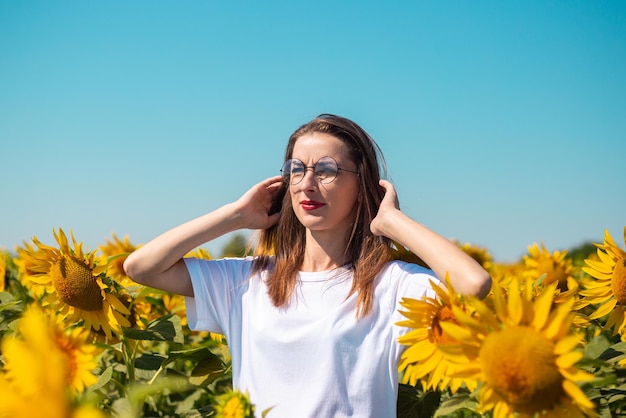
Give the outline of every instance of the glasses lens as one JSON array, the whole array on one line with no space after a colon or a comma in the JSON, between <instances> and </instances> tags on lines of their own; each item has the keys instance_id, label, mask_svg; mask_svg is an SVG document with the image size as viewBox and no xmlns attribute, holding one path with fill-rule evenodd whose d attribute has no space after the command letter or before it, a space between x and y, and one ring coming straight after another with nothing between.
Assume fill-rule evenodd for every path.
<instances>
[{"instance_id":1,"label":"glasses lens","mask_svg":"<svg viewBox=\"0 0 626 418\"><path fill-rule=\"evenodd\" d=\"M284 181L289 184L296 184L300 182L304 176L305 170L305 166L301 161L294 159L286 160L281 170Z\"/></svg>"},{"instance_id":2,"label":"glasses lens","mask_svg":"<svg viewBox=\"0 0 626 418\"><path fill-rule=\"evenodd\" d=\"M320 183L325 184L332 182L336 178L338 171L338 167L336 162L333 158L329 157L322 157L316 164L314 169L316 178L318 179Z\"/></svg>"}]
</instances>

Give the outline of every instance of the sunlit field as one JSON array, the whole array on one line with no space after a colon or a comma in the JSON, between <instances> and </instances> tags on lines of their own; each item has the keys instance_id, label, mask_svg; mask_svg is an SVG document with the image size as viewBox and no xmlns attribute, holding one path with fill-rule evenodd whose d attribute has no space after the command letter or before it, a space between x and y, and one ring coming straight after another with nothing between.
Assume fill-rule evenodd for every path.
<instances>
[{"instance_id":1,"label":"sunlit field","mask_svg":"<svg viewBox=\"0 0 626 418\"><path fill-rule=\"evenodd\" d=\"M232 390L228 342L221 335L192 331L187 327L184 298L133 283L121 268L126 257L140 245L112 234L97 248L88 250L72 232L54 229L54 242L41 242L35 237L14 249L0 251L0 418L45 416L51 418L120 417L272 417L272 410L259 411L247 394ZM546 248L540 239L523 250L526 254L515 263L503 264L493 260L489 250L466 243L456 243L490 272L494 283L490 294L482 300L459 296L446 280L432 285L438 297L421 300L405 299L398 308L405 319L399 324L412 329L398 341L407 347L398 368L401 383L398 404L398 417L609 417L626 415L626 225L623 236L613 237L606 231L597 231L603 241L567 250ZM390 251L390 258L421 262L412 254L400 247ZM210 260L212 256L201 247L188 255Z\"/></svg>"}]
</instances>

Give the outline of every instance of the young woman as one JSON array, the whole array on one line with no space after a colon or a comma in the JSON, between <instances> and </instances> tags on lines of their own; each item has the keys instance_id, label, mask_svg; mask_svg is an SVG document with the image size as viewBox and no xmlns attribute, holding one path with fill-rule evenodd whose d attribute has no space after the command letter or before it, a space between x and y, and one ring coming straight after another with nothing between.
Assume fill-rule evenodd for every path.
<instances>
[{"instance_id":1,"label":"young woman","mask_svg":"<svg viewBox=\"0 0 626 418\"><path fill-rule=\"evenodd\" d=\"M248 392L257 412L272 408L267 418L292 417L395 417L398 388L398 364L403 348L396 339L408 330L395 325L401 319L399 302L405 297L435 296L428 279L438 280L448 274L455 289L462 294L485 296L492 284L487 272L454 244L401 212L393 184L379 177L384 161L377 145L363 129L346 118L324 114L297 129L288 140L281 176L271 177L255 185L236 201L165 232L130 255L124 265L127 274L141 284L184 295L190 327L225 334L231 352L234 387ZM240 259L207 260L183 258L189 251L224 234L243 228L261 231L256 256ZM391 259L393 245L404 246L423 260L430 268Z\"/></svg>"}]
</instances>

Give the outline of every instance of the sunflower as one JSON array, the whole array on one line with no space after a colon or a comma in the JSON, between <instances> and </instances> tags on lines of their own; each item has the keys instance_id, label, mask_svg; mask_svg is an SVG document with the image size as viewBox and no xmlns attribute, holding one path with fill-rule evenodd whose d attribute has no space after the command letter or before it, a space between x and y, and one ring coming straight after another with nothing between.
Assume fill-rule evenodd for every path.
<instances>
[{"instance_id":1,"label":"sunflower","mask_svg":"<svg viewBox=\"0 0 626 418\"><path fill-rule=\"evenodd\" d=\"M215 410L215 418L254 418L255 407L250 402L248 393L243 393L237 390L230 390L216 397L213 406Z\"/></svg>"},{"instance_id":2,"label":"sunflower","mask_svg":"<svg viewBox=\"0 0 626 418\"><path fill-rule=\"evenodd\" d=\"M464 243L454 240L455 244L468 255L476 261L487 271L491 271L493 264L493 258L490 252L485 248L469 243Z\"/></svg>"},{"instance_id":3,"label":"sunflower","mask_svg":"<svg viewBox=\"0 0 626 418\"><path fill-rule=\"evenodd\" d=\"M186 259L188 257L193 257L201 259L212 260L213 258L208 250L200 247L197 248L189 252L185 255Z\"/></svg>"},{"instance_id":4,"label":"sunflower","mask_svg":"<svg viewBox=\"0 0 626 418\"><path fill-rule=\"evenodd\" d=\"M516 262L511 262L507 263L503 262L494 262L491 267L489 271L493 281L497 281L501 283L509 283L513 278L521 276L526 269L521 260Z\"/></svg>"},{"instance_id":5,"label":"sunflower","mask_svg":"<svg viewBox=\"0 0 626 418\"><path fill-rule=\"evenodd\" d=\"M165 311L168 313L172 313L178 315L181 319L181 324L186 327L187 321L186 308L184 300L184 296L174 294L166 293L162 295L162 299Z\"/></svg>"},{"instance_id":6,"label":"sunflower","mask_svg":"<svg viewBox=\"0 0 626 418\"><path fill-rule=\"evenodd\" d=\"M37 306L31 305L20 320L19 331L25 342L48 349L52 349L61 353L65 358L65 362L68 366L64 384L75 393L81 392L97 381L97 377L92 372L97 366L95 355L97 351L96 346L87 343L88 332L82 328L67 329L58 322L55 317L44 314Z\"/></svg>"},{"instance_id":7,"label":"sunflower","mask_svg":"<svg viewBox=\"0 0 626 418\"><path fill-rule=\"evenodd\" d=\"M80 405L74 409L72 413L71 418L106 418L107 416L103 411L93 406L89 405Z\"/></svg>"},{"instance_id":8,"label":"sunflower","mask_svg":"<svg viewBox=\"0 0 626 418\"><path fill-rule=\"evenodd\" d=\"M576 293L579 288L578 283L573 276L574 269L571 260L567 258L567 251L555 251L551 253L546 248L544 244L539 245L536 243L528 247L529 254L523 256L525 268L524 277L534 279L544 276L543 283L549 285L553 283L557 283L557 287L562 297L566 298L570 294Z\"/></svg>"},{"instance_id":9,"label":"sunflower","mask_svg":"<svg viewBox=\"0 0 626 418\"><path fill-rule=\"evenodd\" d=\"M570 312L576 300L572 296L558 304L554 303L556 283L545 287L535 298L532 281L526 281L521 287L517 280L512 280L507 297L498 283L493 283L493 311L485 301L470 297L467 301L475 310L477 315L469 315L456 306L451 307L459 324L443 321L442 328L460 343L450 348L442 346L447 356L461 365L458 374L480 385L478 412L492 412L494 418L532 417L536 415L548 417L573 417L596 416L594 404L585 395L577 384L595 379L593 375L579 369L575 366L583 356L583 352L576 349L584 338L569 331L574 315Z\"/></svg>"},{"instance_id":10,"label":"sunflower","mask_svg":"<svg viewBox=\"0 0 626 418\"><path fill-rule=\"evenodd\" d=\"M626 252L618 247L607 230L605 231L603 244L596 244L598 261L591 258L585 260L586 266L581 267L583 271L596 280L586 281L584 289L579 292L587 304L598 305L597 310L589 316L591 320L601 318L610 313L604 329L613 329L613 335L619 334L623 337L626 332L626 317L625 313L626 305ZM626 245L626 226L624 226L624 241Z\"/></svg>"},{"instance_id":11,"label":"sunflower","mask_svg":"<svg viewBox=\"0 0 626 418\"><path fill-rule=\"evenodd\" d=\"M5 364L3 372L0 376L0 416L23 417L41 416L41 412L45 411L46 417L58 418L77 417L79 409L82 416L102 417L104 415L93 408L86 406L75 409L73 405L77 389L83 390L85 385L96 381L95 376L91 374L94 364L90 349L83 344L81 338L74 333L65 333L61 326L48 317L36 306L30 306L19 321L19 326L15 336L6 335L2 342L2 350ZM82 414L91 410L90 416Z\"/></svg>"},{"instance_id":12,"label":"sunflower","mask_svg":"<svg viewBox=\"0 0 626 418\"><path fill-rule=\"evenodd\" d=\"M114 333L118 334L122 332L122 327L130 327L127 317L130 313L118 297L118 288L104 274L108 267L107 265L96 266L95 260L95 252L84 253L82 249L82 243L77 243L72 233L71 236L74 249L72 250L62 229L58 233L53 230L54 236L59 245L58 249L42 244L36 237L32 239L38 249L32 252L25 250L30 263L28 267L30 280L46 289L42 302L72 322L84 321L84 326L97 332L101 330L110 340Z\"/></svg>"},{"instance_id":13,"label":"sunflower","mask_svg":"<svg viewBox=\"0 0 626 418\"><path fill-rule=\"evenodd\" d=\"M32 266L37 262L37 258L41 256L33 244L24 242L22 247L16 246L17 257L14 258L14 262L17 268L18 276L20 282L23 287L27 289L30 294L37 300L41 300L45 294L45 288L31 281L31 277L36 274L32 270Z\"/></svg>"},{"instance_id":14,"label":"sunflower","mask_svg":"<svg viewBox=\"0 0 626 418\"><path fill-rule=\"evenodd\" d=\"M121 241L114 232L112 235L112 241L106 240L105 244L100 246L99 249L102 254L103 259L101 260L103 264L108 264L109 268L107 274L111 277L116 280L124 286L128 286L133 284L130 278L126 275L123 264L129 254L136 250L138 247L132 244L127 235Z\"/></svg>"},{"instance_id":15,"label":"sunflower","mask_svg":"<svg viewBox=\"0 0 626 418\"><path fill-rule=\"evenodd\" d=\"M452 306L463 307L462 302L453 289L450 282L446 280L446 290L431 281L431 286L437 295L437 299L428 297L421 299L404 298L400 304L407 310L399 312L408 319L397 323L397 325L407 327L411 329L408 333L398 338L401 344L409 346L402 354L398 369L402 374L402 382L414 386L420 380L424 390L449 388L453 394L461 387L464 380L450 377L457 366L447 360L438 348L439 344L446 344L456 342L452 337L442 331L441 322L456 322L456 318L452 312Z\"/></svg>"}]
</instances>

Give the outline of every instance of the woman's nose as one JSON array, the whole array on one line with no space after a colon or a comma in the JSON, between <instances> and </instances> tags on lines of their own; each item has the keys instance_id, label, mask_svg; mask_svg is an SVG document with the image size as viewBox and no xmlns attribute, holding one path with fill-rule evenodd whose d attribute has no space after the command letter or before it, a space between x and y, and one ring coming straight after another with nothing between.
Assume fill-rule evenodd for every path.
<instances>
[{"instance_id":1,"label":"woman's nose","mask_svg":"<svg viewBox=\"0 0 626 418\"><path fill-rule=\"evenodd\" d=\"M306 189L310 189L316 187L317 185L317 179L315 175L315 172L313 167L306 167L305 171L304 176L301 182L302 188Z\"/></svg>"}]
</instances>

